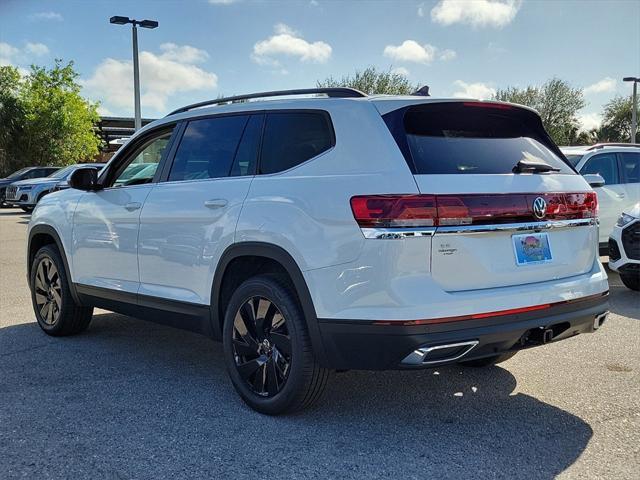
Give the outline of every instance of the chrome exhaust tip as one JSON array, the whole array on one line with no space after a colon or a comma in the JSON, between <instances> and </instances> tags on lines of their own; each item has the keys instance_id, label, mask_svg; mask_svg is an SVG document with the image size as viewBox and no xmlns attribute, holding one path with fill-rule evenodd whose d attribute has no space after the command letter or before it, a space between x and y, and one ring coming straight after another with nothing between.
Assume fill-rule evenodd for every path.
<instances>
[{"instance_id":1,"label":"chrome exhaust tip","mask_svg":"<svg viewBox=\"0 0 640 480\"><path fill-rule=\"evenodd\" d=\"M593 329L594 331L599 329L604 323L607 317L608 317L609 311L600 314L595 317L593 325Z\"/></svg>"},{"instance_id":2,"label":"chrome exhaust tip","mask_svg":"<svg viewBox=\"0 0 640 480\"><path fill-rule=\"evenodd\" d=\"M467 355L472 349L478 345L479 340L472 340L468 341L442 345L418 348L405 357L400 364L405 365L414 365L412 366L422 365L439 364L439 363L455 361ZM443 352L443 350L450 350L450 352ZM443 356L438 356L439 353Z\"/></svg>"}]
</instances>

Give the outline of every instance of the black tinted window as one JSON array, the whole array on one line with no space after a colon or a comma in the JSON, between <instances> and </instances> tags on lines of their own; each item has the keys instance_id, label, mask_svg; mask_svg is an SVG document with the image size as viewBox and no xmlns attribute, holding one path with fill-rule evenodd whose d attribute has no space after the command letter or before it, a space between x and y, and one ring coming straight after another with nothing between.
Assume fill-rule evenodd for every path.
<instances>
[{"instance_id":1,"label":"black tinted window","mask_svg":"<svg viewBox=\"0 0 640 480\"><path fill-rule=\"evenodd\" d=\"M625 181L628 183L640 183L640 153L625 152L618 155L621 156L623 168L625 173Z\"/></svg>"},{"instance_id":2,"label":"black tinted window","mask_svg":"<svg viewBox=\"0 0 640 480\"><path fill-rule=\"evenodd\" d=\"M615 152L596 155L587 161L587 162L580 172L582 174L600 174L604 179L606 185L619 184L618 166Z\"/></svg>"},{"instance_id":3,"label":"black tinted window","mask_svg":"<svg viewBox=\"0 0 640 480\"><path fill-rule=\"evenodd\" d=\"M320 112L276 112L267 114L260 165L260 173L266 174L284 171L312 158L332 147L333 143L333 131L327 114Z\"/></svg>"},{"instance_id":4,"label":"black tinted window","mask_svg":"<svg viewBox=\"0 0 640 480\"><path fill-rule=\"evenodd\" d=\"M560 173L575 173L552 149L553 145L549 142L537 116L531 112L517 108L476 106L462 103L420 105L406 109L402 118L394 112L385 116L385 120L416 174L498 174L511 173L520 160L543 162L560 169Z\"/></svg>"},{"instance_id":5,"label":"black tinted window","mask_svg":"<svg viewBox=\"0 0 640 480\"><path fill-rule=\"evenodd\" d=\"M229 116L190 121L187 126L176 153L175 157L169 176L169 181L174 181L225 177L229 175L239 142L249 116Z\"/></svg>"}]
</instances>

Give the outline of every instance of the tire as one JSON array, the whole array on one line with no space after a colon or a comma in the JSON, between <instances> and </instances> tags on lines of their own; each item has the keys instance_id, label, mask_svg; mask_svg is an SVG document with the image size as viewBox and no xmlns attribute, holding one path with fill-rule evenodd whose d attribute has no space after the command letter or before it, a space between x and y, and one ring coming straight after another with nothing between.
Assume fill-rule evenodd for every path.
<instances>
[{"instance_id":1,"label":"tire","mask_svg":"<svg viewBox=\"0 0 640 480\"><path fill-rule=\"evenodd\" d=\"M620 274L620 278L623 284L628 288L632 290L639 291L640 289L640 273L638 274Z\"/></svg>"},{"instance_id":2,"label":"tire","mask_svg":"<svg viewBox=\"0 0 640 480\"><path fill-rule=\"evenodd\" d=\"M261 275L249 279L240 285L233 294L226 309L223 330L223 341L225 361L234 388L247 405L261 413L271 415L289 413L309 407L319 399L326 386L330 371L321 367L315 359L306 325L306 321L294 290L290 284L277 276Z\"/></svg>"},{"instance_id":3,"label":"tire","mask_svg":"<svg viewBox=\"0 0 640 480\"><path fill-rule=\"evenodd\" d=\"M28 213L32 213L34 209L34 207L27 207L21 206L23 207L19 207L25 212Z\"/></svg>"},{"instance_id":4,"label":"tire","mask_svg":"<svg viewBox=\"0 0 640 480\"><path fill-rule=\"evenodd\" d=\"M469 367L479 368L491 366L501 363L511 358L516 355L517 351L513 351L498 355L482 358L476 360L472 360L459 362L461 365Z\"/></svg>"},{"instance_id":5,"label":"tire","mask_svg":"<svg viewBox=\"0 0 640 480\"><path fill-rule=\"evenodd\" d=\"M77 334L85 330L88 326L91 320L93 312L93 307L80 306L74 300L69 287L69 282L60 253L54 245L46 245L37 252L32 264L30 274L30 283L32 303L38 324L46 334L53 336L64 336Z\"/></svg>"}]
</instances>

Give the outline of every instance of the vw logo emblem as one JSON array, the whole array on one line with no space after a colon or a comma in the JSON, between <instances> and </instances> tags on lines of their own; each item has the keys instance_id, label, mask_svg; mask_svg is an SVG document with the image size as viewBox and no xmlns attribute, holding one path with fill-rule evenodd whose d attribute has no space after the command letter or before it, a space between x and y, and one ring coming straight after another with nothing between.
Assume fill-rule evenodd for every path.
<instances>
[{"instance_id":1,"label":"vw logo emblem","mask_svg":"<svg viewBox=\"0 0 640 480\"><path fill-rule=\"evenodd\" d=\"M537 197L533 202L533 212L535 217L539 219L543 219L545 217L546 213L547 204L545 200L541 197Z\"/></svg>"}]
</instances>

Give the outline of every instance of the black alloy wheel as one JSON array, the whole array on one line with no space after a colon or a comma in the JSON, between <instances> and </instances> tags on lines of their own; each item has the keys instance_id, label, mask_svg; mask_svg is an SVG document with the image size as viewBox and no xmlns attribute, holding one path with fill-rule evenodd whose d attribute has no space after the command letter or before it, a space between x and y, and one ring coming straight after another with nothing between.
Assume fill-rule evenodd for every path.
<instances>
[{"instance_id":1,"label":"black alloy wheel","mask_svg":"<svg viewBox=\"0 0 640 480\"><path fill-rule=\"evenodd\" d=\"M286 320L276 305L268 299L257 295L246 300L238 310L234 318L232 345L237 371L253 392L264 397L274 396L281 390L287 380L291 365L292 347Z\"/></svg>"}]
</instances>

